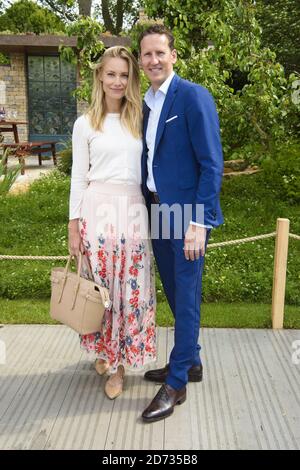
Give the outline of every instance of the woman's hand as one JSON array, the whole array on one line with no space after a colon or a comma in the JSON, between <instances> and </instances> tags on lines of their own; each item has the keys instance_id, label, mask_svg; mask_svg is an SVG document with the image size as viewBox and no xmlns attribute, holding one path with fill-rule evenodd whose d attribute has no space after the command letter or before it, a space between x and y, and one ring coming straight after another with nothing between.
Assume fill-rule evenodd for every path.
<instances>
[{"instance_id":1,"label":"woman's hand","mask_svg":"<svg viewBox=\"0 0 300 470\"><path fill-rule=\"evenodd\" d=\"M69 221L68 230L68 243L69 253L70 255L74 255L78 257L80 251L83 255L85 251L84 247L79 230L79 219L73 219Z\"/></svg>"}]
</instances>

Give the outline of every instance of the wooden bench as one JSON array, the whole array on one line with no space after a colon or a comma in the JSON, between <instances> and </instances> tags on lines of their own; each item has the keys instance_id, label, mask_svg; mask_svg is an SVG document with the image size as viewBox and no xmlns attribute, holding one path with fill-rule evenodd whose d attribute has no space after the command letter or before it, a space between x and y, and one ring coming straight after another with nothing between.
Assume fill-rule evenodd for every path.
<instances>
[{"instance_id":1,"label":"wooden bench","mask_svg":"<svg viewBox=\"0 0 300 470\"><path fill-rule=\"evenodd\" d=\"M56 152L56 146L57 141L35 141L33 142L29 142L7 143L2 143L1 145L4 149L12 149L14 155L18 158L21 165L21 174L24 175L25 173L25 156L38 155L39 165L42 166L42 153L51 152L54 164L57 165ZM7 156L3 163L7 166Z\"/></svg>"}]
</instances>

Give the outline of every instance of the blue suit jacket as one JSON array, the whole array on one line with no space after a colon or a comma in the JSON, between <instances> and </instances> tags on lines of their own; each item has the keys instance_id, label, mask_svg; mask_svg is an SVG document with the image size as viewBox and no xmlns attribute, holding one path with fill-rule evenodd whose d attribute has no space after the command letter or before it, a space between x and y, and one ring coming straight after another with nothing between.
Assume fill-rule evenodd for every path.
<instances>
[{"instance_id":1,"label":"blue suit jacket","mask_svg":"<svg viewBox=\"0 0 300 470\"><path fill-rule=\"evenodd\" d=\"M182 79L175 74L169 87L161 113L157 130L153 163L153 175L160 202L171 205L175 203L192 205L192 221L215 227L223 222L219 198L223 172L223 159L218 116L212 96L204 87ZM145 199L149 205L149 191L146 184L148 174L147 167L148 150L146 144L146 133L150 109L144 104L142 174L142 188ZM196 204L204 204L204 220L197 216L196 209ZM166 121L175 116L177 117L166 123Z\"/></svg>"}]
</instances>

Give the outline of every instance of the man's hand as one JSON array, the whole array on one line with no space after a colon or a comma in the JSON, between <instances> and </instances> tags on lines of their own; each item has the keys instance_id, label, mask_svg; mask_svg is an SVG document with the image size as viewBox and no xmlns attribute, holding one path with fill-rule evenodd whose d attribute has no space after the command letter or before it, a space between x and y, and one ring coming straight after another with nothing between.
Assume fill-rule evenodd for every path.
<instances>
[{"instance_id":1,"label":"man's hand","mask_svg":"<svg viewBox=\"0 0 300 470\"><path fill-rule=\"evenodd\" d=\"M190 224L187 231L185 235L184 246L184 252L186 260L194 261L195 259L199 259L200 256L204 256L205 252L205 247L206 235L207 229L202 227L197 226Z\"/></svg>"}]
</instances>

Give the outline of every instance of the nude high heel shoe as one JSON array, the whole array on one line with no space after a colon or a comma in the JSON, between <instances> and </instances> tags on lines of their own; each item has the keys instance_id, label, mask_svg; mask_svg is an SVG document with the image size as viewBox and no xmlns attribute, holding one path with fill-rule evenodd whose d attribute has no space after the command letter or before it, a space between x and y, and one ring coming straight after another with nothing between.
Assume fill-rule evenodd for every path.
<instances>
[{"instance_id":1,"label":"nude high heel shoe","mask_svg":"<svg viewBox=\"0 0 300 470\"><path fill-rule=\"evenodd\" d=\"M108 379L105 385L105 392L108 398L113 399L117 397L122 394L123 389L123 385L125 372L124 367L120 364L116 373L111 375Z\"/></svg>"},{"instance_id":2,"label":"nude high heel shoe","mask_svg":"<svg viewBox=\"0 0 300 470\"><path fill-rule=\"evenodd\" d=\"M95 368L98 374L100 375L104 375L107 371L109 368L109 364L103 360L101 359L96 359L95 362Z\"/></svg>"}]
</instances>

